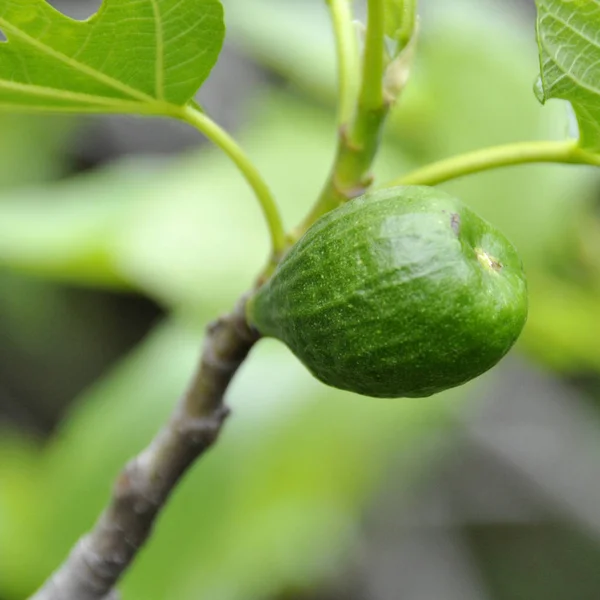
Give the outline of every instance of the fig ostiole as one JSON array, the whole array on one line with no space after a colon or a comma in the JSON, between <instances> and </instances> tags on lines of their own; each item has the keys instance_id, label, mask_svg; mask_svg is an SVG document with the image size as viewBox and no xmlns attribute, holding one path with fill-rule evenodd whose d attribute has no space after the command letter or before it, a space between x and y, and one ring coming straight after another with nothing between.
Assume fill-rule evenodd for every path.
<instances>
[{"instance_id":1,"label":"fig ostiole","mask_svg":"<svg viewBox=\"0 0 600 600\"><path fill-rule=\"evenodd\" d=\"M282 340L315 376L325 384L372 397L425 397L462 384L489 370L512 348L527 319L527 286L521 258L505 236L454 197L433 187L405 186L368 193L321 217L289 251L268 282L247 302L248 321L263 335Z\"/></svg>"}]
</instances>

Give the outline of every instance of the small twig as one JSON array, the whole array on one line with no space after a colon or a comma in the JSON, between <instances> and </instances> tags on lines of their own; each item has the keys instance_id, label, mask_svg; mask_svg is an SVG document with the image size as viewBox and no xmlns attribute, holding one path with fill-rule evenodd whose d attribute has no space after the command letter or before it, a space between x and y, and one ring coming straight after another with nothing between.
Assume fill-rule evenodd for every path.
<instances>
[{"instance_id":1,"label":"small twig","mask_svg":"<svg viewBox=\"0 0 600 600\"><path fill-rule=\"evenodd\" d=\"M247 326L244 312L245 296L232 313L221 318L209 326L199 367L187 391L182 398L170 420L146 449L128 463L116 481L111 501L91 532L80 540L64 563L32 598L32 600L116 600L119 595L112 589L134 559L150 534L156 519L182 475L217 439L228 411L223 401L224 393L236 372L257 340L259 335Z\"/></svg>"}]
</instances>

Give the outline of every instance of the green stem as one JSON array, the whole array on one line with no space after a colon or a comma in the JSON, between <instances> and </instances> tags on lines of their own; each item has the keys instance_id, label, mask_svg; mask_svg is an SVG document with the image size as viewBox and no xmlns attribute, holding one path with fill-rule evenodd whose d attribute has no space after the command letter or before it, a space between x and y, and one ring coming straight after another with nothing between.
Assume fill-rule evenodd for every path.
<instances>
[{"instance_id":1,"label":"green stem","mask_svg":"<svg viewBox=\"0 0 600 600\"><path fill-rule=\"evenodd\" d=\"M359 68L358 53L351 6L349 0L327 0L330 10L334 29L338 67L339 96L338 119L338 124L342 126L351 120L355 98L358 87L358 78Z\"/></svg>"},{"instance_id":2,"label":"green stem","mask_svg":"<svg viewBox=\"0 0 600 600\"><path fill-rule=\"evenodd\" d=\"M338 143L336 157L329 176L316 202L307 216L289 237L292 242L300 237L318 218L347 201L365 192L372 183L371 168L374 158L379 147L381 134L390 106L383 93L383 80L385 64L384 25L384 9L383 0L369 0L369 10L361 89L350 121L341 125L338 131Z\"/></svg>"},{"instance_id":3,"label":"green stem","mask_svg":"<svg viewBox=\"0 0 600 600\"><path fill-rule=\"evenodd\" d=\"M368 0L368 20L363 65L363 75L360 96L360 104L366 110L375 110L383 104L383 88L382 84L385 67L384 41L385 37L385 11L384 0Z\"/></svg>"},{"instance_id":4,"label":"green stem","mask_svg":"<svg viewBox=\"0 0 600 600\"><path fill-rule=\"evenodd\" d=\"M205 113L204 109L203 108L197 100L193 98L193 99L189 101L189 105L198 111L198 112Z\"/></svg>"},{"instance_id":5,"label":"green stem","mask_svg":"<svg viewBox=\"0 0 600 600\"><path fill-rule=\"evenodd\" d=\"M396 37L399 46L399 50L405 49L414 37L417 19L417 0L405 0L402 10L402 25L400 31L397 32Z\"/></svg>"},{"instance_id":6,"label":"green stem","mask_svg":"<svg viewBox=\"0 0 600 600\"><path fill-rule=\"evenodd\" d=\"M493 169L530 163L551 163L584 164L596 166L600 166L600 155L580 149L575 141L558 142L550 141L534 141L508 144L479 150L449 158L426 166L389 182L381 187L391 187L401 185L419 185L432 186L468 175Z\"/></svg>"},{"instance_id":7,"label":"green stem","mask_svg":"<svg viewBox=\"0 0 600 600\"><path fill-rule=\"evenodd\" d=\"M263 178L257 169L234 139L206 115L192 106L185 106L177 116L197 129L226 153L236 165L254 192L260 204L267 222L272 242L273 259L275 260L282 255L287 246L286 236L279 210L274 198Z\"/></svg>"}]
</instances>

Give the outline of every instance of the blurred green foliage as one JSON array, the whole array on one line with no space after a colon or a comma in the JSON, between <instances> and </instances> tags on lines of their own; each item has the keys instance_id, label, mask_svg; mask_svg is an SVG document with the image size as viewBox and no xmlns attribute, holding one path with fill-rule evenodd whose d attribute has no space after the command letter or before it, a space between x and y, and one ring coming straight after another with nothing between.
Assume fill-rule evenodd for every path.
<instances>
[{"instance_id":1,"label":"blurred green foliage","mask_svg":"<svg viewBox=\"0 0 600 600\"><path fill-rule=\"evenodd\" d=\"M2 131L0 138L0 186L4 189L24 183L36 184L61 176L67 168L64 148L72 135L76 124L76 120L54 116L50 117L15 115L3 113L0 116L0 127ZM0 202L4 197L0 196Z\"/></svg>"},{"instance_id":2,"label":"blurred green foliage","mask_svg":"<svg viewBox=\"0 0 600 600\"><path fill-rule=\"evenodd\" d=\"M74 122L9 120L15 142L0 142L1 162L15 160L14 167L0 170L0 263L4 298L11 294L9 272L50 281L141 292L167 309L170 314L131 355L77 399L74 409L50 442L42 446L13 431L0 436L0 597L15 600L32 591L62 559L76 539L91 525L108 498L111 482L123 463L147 443L171 409L197 359L203 325L231 304L251 283L268 253L268 237L251 193L225 157L212 148L169 160L129 159L97 171L50 184L43 182L60 174L60 147ZM285 588L306 587L332 574L357 540L360 512L380 485L381 476L394 460L396 477L408 485L431 467L436 455L426 443L451 430L468 394L489 379L435 398L394 402L360 398L328 389L313 380L282 345L265 341L246 363L230 394L233 415L217 448L190 473L173 497L149 545L122 584L125 598L235 600L270 597ZM537 69L533 34L510 13L481 0L448 3L437 0L423 13L420 49L413 79L393 118L377 168L378 183L430 160L486 145L528 139L563 138L567 130L566 108L559 103L540 108L530 89ZM522 252L531 284L531 316L520 347L540 361L568 372L600 369L600 268L581 238L589 229L597 196L598 176L588 168L532 166L479 175L446 186L505 231ZM262 0L225 1L230 40L291 83L282 90L265 85L251 102L249 123L240 134L242 144L264 172L291 226L303 216L329 169L335 145L333 102L335 91L333 47L323 2L284 4ZM41 291L33 301L42 311L46 296ZM51 303L50 320L65 308Z\"/></svg>"}]
</instances>

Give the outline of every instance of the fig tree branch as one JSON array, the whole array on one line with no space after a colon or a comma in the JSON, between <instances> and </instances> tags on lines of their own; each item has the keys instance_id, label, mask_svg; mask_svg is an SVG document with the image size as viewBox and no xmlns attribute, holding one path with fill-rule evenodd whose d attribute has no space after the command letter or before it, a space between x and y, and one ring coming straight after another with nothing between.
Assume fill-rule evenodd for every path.
<instances>
[{"instance_id":1,"label":"fig tree branch","mask_svg":"<svg viewBox=\"0 0 600 600\"><path fill-rule=\"evenodd\" d=\"M146 449L128 463L116 480L109 504L91 531L79 540L66 560L34 596L30 600L107 600L118 597L113 588L133 561L151 533L154 524L179 480L197 459L209 449L218 437L228 412L224 402L224 395L233 377L259 337L246 323L244 296L231 314L222 317L208 327L201 359L196 373L170 419Z\"/></svg>"},{"instance_id":2,"label":"fig tree branch","mask_svg":"<svg viewBox=\"0 0 600 600\"><path fill-rule=\"evenodd\" d=\"M600 166L600 154L593 153L582 149L573 141L534 141L508 144L479 150L445 159L431 164L407 174L387 183L381 187L391 187L401 185L421 185L432 186L472 174L494 169L531 163L556 163Z\"/></svg>"}]
</instances>

